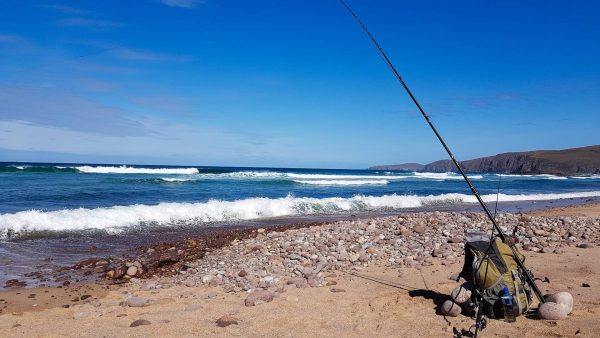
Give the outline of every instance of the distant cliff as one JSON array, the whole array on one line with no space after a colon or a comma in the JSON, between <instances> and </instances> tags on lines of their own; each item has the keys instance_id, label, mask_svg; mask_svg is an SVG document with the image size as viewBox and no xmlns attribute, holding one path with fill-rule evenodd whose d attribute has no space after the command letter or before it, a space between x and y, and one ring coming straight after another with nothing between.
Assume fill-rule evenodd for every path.
<instances>
[{"instance_id":1,"label":"distant cliff","mask_svg":"<svg viewBox=\"0 0 600 338\"><path fill-rule=\"evenodd\" d=\"M541 150L525 152L502 153L497 155L469 160L460 162L465 171L472 172L486 172L516 174L536 174L571 175L581 175L600 174L600 144L586 147L558 150ZM408 170L432 172L440 172L457 171L453 163L449 160L442 160L423 165L412 163L384 166L377 166L369 168L375 170Z\"/></svg>"}]
</instances>

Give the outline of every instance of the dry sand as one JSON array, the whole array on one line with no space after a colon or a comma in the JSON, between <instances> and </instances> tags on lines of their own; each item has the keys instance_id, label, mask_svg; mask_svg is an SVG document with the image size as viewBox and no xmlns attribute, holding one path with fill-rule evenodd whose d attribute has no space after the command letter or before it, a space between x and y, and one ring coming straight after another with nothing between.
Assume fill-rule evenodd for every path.
<instances>
[{"instance_id":1,"label":"dry sand","mask_svg":"<svg viewBox=\"0 0 600 338\"><path fill-rule=\"evenodd\" d=\"M166 289L146 291L140 290L140 284L107 287L91 285L58 289L54 288L20 289L0 293L0 308L4 309L0 317L0 336L43 337L80 336L103 337L138 336L312 336L438 336L442 337L459 336L473 324L473 319L463 316L448 318L436 314L437 303L457 285L449 276L461 269L461 263L449 265L436 264L418 269L404 268L400 270L376 266L370 267L355 275L337 272L326 279L338 283L327 287L295 289L288 290L272 302L251 307L244 306L244 294L227 294L219 288L177 286ZM493 319L480 336L528 337L551 336L595 337L600 331L600 247L584 248L568 247L560 254L526 252L526 263L539 278L548 277L551 283L538 283L543 292L568 291L573 294L575 302L573 313L564 321L548 321L519 317L516 323L509 324ZM537 214L597 216L600 212L600 205L544 210ZM136 308L119 305L130 295L140 296L150 300L150 305ZM221 327L217 326L216 320L228 314L237 324ZM150 324L130 328L131 323L139 319L147 320ZM331 292L332 288L342 289L344 292ZM91 295L84 300L80 299L82 295ZM582 283L588 283L591 287L583 287Z\"/></svg>"}]
</instances>

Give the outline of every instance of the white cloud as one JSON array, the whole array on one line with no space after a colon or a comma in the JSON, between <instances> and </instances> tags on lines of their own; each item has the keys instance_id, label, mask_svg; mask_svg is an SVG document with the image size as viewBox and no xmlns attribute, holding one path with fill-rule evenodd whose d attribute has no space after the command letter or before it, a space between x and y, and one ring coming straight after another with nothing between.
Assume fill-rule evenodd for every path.
<instances>
[{"instance_id":1,"label":"white cloud","mask_svg":"<svg viewBox=\"0 0 600 338\"><path fill-rule=\"evenodd\" d=\"M137 136L111 136L86 133L52 126L45 126L19 121L0 121L0 144L3 149L24 152L50 152L68 154L77 154L100 157L127 158L151 158L176 160L180 163L204 163L238 165L260 163L268 160L286 157L290 153L287 140L262 137L262 142L256 142L256 136L236 133L205 127L196 127L170 123L158 120L145 120L141 121L151 130L148 134Z\"/></svg>"},{"instance_id":2,"label":"white cloud","mask_svg":"<svg viewBox=\"0 0 600 338\"><path fill-rule=\"evenodd\" d=\"M107 135L142 135L146 133L144 125L127 117L127 113L121 109L101 104L72 92L56 88L0 86L0 120L8 121L15 120L27 121L39 125L50 126L77 131Z\"/></svg>"}]
</instances>

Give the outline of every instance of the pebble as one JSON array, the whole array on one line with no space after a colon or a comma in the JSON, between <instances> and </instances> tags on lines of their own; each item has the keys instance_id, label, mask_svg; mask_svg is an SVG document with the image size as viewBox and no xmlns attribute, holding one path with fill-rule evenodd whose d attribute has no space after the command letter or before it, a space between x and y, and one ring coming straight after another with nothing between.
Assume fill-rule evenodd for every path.
<instances>
[{"instance_id":1,"label":"pebble","mask_svg":"<svg viewBox=\"0 0 600 338\"><path fill-rule=\"evenodd\" d=\"M463 284L455 288L451 293L451 297L454 302L458 304L462 304L470 300L472 293L471 289L470 284L466 283L463 283Z\"/></svg>"},{"instance_id":2,"label":"pebble","mask_svg":"<svg viewBox=\"0 0 600 338\"><path fill-rule=\"evenodd\" d=\"M272 301L274 297L273 293L269 291L261 289L256 289L249 293L245 300L245 305L248 306L255 306L260 304L267 303Z\"/></svg>"},{"instance_id":3,"label":"pebble","mask_svg":"<svg viewBox=\"0 0 600 338\"><path fill-rule=\"evenodd\" d=\"M27 284L27 283L23 281L19 281L18 279L10 279L5 282L5 288L22 288L26 286Z\"/></svg>"},{"instance_id":4,"label":"pebble","mask_svg":"<svg viewBox=\"0 0 600 338\"><path fill-rule=\"evenodd\" d=\"M230 315L227 314L223 316L216 320L216 323L218 327L226 327L230 325L238 325L239 319L236 318Z\"/></svg>"},{"instance_id":5,"label":"pebble","mask_svg":"<svg viewBox=\"0 0 600 338\"><path fill-rule=\"evenodd\" d=\"M150 325L151 323L150 321L142 319L141 319L133 321L130 325L130 327L136 327L144 325Z\"/></svg>"},{"instance_id":6,"label":"pebble","mask_svg":"<svg viewBox=\"0 0 600 338\"><path fill-rule=\"evenodd\" d=\"M185 262L186 272L160 278L161 288L167 288L173 285L184 285L195 287L202 284L220 288L233 293L245 292L259 288L280 292L295 288L333 286L325 277L337 271L357 271L370 266L377 265L400 269L413 267L417 268L438 263L451 264L461 260L464 250L464 230L469 229L490 230L489 222L482 212L419 212L363 220L359 219L336 221L306 228L290 229L283 232L267 231L256 236L233 241L231 245L206 251L201 260ZM565 247L596 245L600 242L600 218L523 216L502 213L502 225L511 233L514 228L518 247L544 254L561 252ZM151 266L142 260L128 266L116 264L113 268L115 278L132 267ZM152 285L141 287L151 290Z\"/></svg>"},{"instance_id":7,"label":"pebble","mask_svg":"<svg viewBox=\"0 0 600 338\"><path fill-rule=\"evenodd\" d=\"M455 303L451 300L447 300L442 304L441 309L440 309L443 315L453 317L458 316L462 311L461 307L457 304Z\"/></svg>"},{"instance_id":8,"label":"pebble","mask_svg":"<svg viewBox=\"0 0 600 338\"><path fill-rule=\"evenodd\" d=\"M127 270L126 274L130 276L135 276L137 274L138 270L139 269L135 266L134 265L130 266Z\"/></svg>"},{"instance_id":9,"label":"pebble","mask_svg":"<svg viewBox=\"0 0 600 338\"><path fill-rule=\"evenodd\" d=\"M128 306L129 307L143 307L148 305L148 300L142 297L132 296L130 297L129 297L124 301L124 305Z\"/></svg>"},{"instance_id":10,"label":"pebble","mask_svg":"<svg viewBox=\"0 0 600 338\"><path fill-rule=\"evenodd\" d=\"M334 293L346 292L346 290L342 288L331 288L330 291Z\"/></svg>"}]
</instances>

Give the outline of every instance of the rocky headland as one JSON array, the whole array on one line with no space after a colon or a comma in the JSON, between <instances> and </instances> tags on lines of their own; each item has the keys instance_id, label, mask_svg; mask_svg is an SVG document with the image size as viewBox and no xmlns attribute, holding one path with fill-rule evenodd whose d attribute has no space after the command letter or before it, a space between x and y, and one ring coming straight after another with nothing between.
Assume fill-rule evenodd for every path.
<instances>
[{"instance_id":1,"label":"rocky headland","mask_svg":"<svg viewBox=\"0 0 600 338\"><path fill-rule=\"evenodd\" d=\"M540 150L524 152L516 152L504 153L493 156L479 158L460 162L464 170L468 172L500 173L511 174L548 174L564 176L575 175L579 176L600 174L600 145L560 150ZM437 172L452 172L457 170L451 160L440 160L424 165L416 163L393 165L374 166L367 169L374 170L391 170Z\"/></svg>"}]
</instances>

